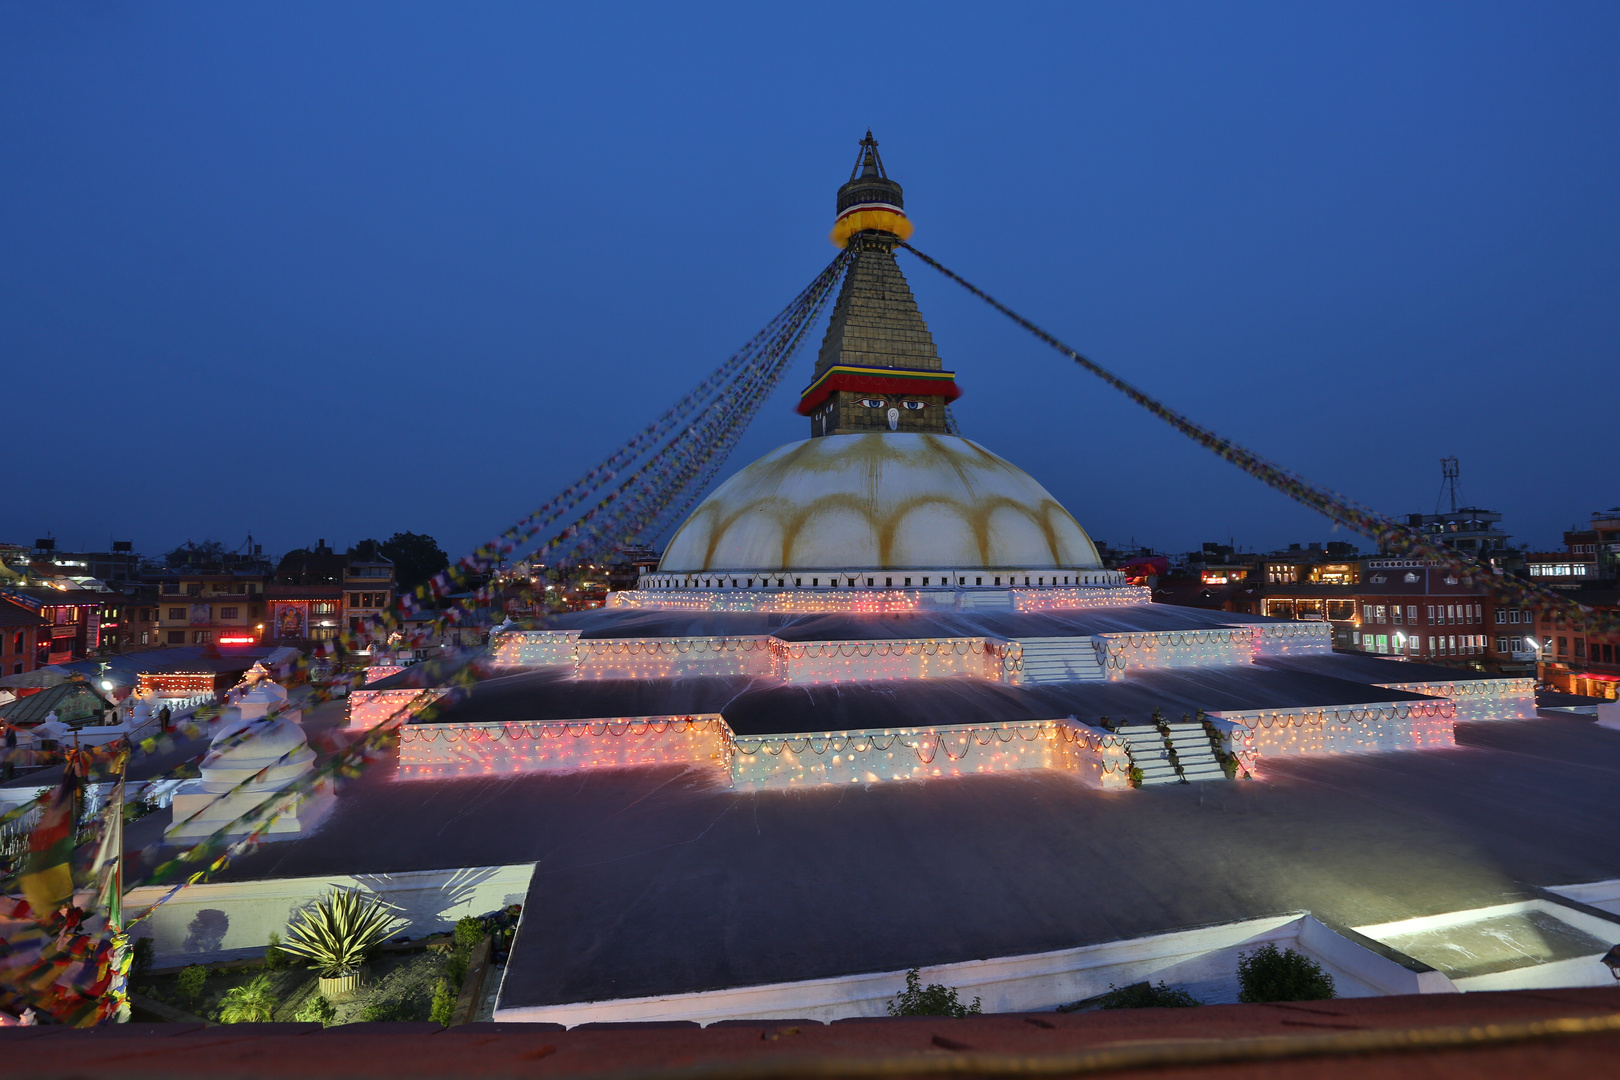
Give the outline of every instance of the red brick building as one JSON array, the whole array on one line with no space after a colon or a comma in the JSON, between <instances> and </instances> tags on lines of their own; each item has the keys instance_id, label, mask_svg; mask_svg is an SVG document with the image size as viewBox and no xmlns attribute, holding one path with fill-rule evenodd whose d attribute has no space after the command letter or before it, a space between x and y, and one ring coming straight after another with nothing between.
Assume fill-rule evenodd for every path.
<instances>
[{"instance_id":1,"label":"red brick building","mask_svg":"<svg viewBox=\"0 0 1620 1080\"><path fill-rule=\"evenodd\" d=\"M48 625L43 617L24 605L0 596L0 676L23 674L35 669L39 633Z\"/></svg>"}]
</instances>

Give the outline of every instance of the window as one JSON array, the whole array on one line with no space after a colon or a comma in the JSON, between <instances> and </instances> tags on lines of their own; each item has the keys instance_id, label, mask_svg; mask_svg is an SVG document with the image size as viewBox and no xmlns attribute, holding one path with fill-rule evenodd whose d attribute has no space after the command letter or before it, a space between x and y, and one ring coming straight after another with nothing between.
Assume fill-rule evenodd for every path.
<instances>
[{"instance_id":1,"label":"window","mask_svg":"<svg viewBox=\"0 0 1620 1080\"><path fill-rule=\"evenodd\" d=\"M1386 605L1375 605L1374 610L1374 622L1382 624L1386 622Z\"/></svg>"},{"instance_id":2,"label":"window","mask_svg":"<svg viewBox=\"0 0 1620 1080\"><path fill-rule=\"evenodd\" d=\"M1406 610L1408 622L1413 625L1416 625L1418 621L1417 609L1416 605L1408 605Z\"/></svg>"},{"instance_id":3,"label":"window","mask_svg":"<svg viewBox=\"0 0 1620 1080\"><path fill-rule=\"evenodd\" d=\"M212 638L212 633L208 630L198 630L193 632L193 644L207 644L211 642Z\"/></svg>"},{"instance_id":4,"label":"window","mask_svg":"<svg viewBox=\"0 0 1620 1080\"><path fill-rule=\"evenodd\" d=\"M1434 605L1427 605L1427 622L1432 625L1436 623L1436 609Z\"/></svg>"},{"instance_id":5,"label":"window","mask_svg":"<svg viewBox=\"0 0 1620 1080\"><path fill-rule=\"evenodd\" d=\"M1370 604L1363 604L1363 621L1369 623L1374 622L1374 606Z\"/></svg>"},{"instance_id":6,"label":"window","mask_svg":"<svg viewBox=\"0 0 1620 1080\"><path fill-rule=\"evenodd\" d=\"M219 613L220 620L236 620L239 616L239 609L235 606L222 606Z\"/></svg>"},{"instance_id":7,"label":"window","mask_svg":"<svg viewBox=\"0 0 1620 1080\"><path fill-rule=\"evenodd\" d=\"M359 607L361 606L359 593L349 593L348 597L349 607Z\"/></svg>"},{"instance_id":8,"label":"window","mask_svg":"<svg viewBox=\"0 0 1620 1080\"><path fill-rule=\"evenodd\" d=\"M1402 625L1402 609L1400 605L1395 605L1391 607L1392 624L1396 625Z\"/></svg>"},{"instance_id":9,"label":"window","mask_svg":"<svg viewBox=\"0 0 1620 1080\"><path fill-rule=\"evenodd\" d=\"M24 631L16 631L13 636L13 653L20 656L24 651Z\"/></svg>"},{"instance_id":10,"label":"window","mask_svg":"<svg viewBox=\"0 0 1620 1080\"><path fill-rule=\"evenodd\" d=\"M186 588L186 594L193 597L202 595L203 588L201 582L196 583L187 583Z\"/></svg>"},{"instance_id":11,"label":"window","mask_svg":"<svg viewBox=\"0 0 1620 1080\"><path fill-rule=\"evenodd\" d=\"M1573 643L1574 649L1574 656L1578 658L1585 658L1586 652L1586 644L1584 639L1576 638Z\"/></svg>"},{"instance_id":12,"label":"window","mask_svg":"<svg viewBox=\"0 0 1620 1080\"><path fill-rule=\"evenodd\" d=\"M337 606L336 602L328 601L317 601L312 606L312 613L328 615L337 613Z\"/></svg>"},{"instance_id":13,"label":"window","mask_svg":"<svg viewBox=\"0 0 1620 1080\"><path fill-rule=\"evenodd\" d=\"M171 645L184 645L186 641L186 633L182 630L172 630L167 632L167 643Z\"/></svg>"},{"instance_id":14,"label":"window","mask_svg":"<svg viewBox=\"0 0 1620 1080\"><path fill-rule=\"evenodd\" d=\"M162 584L162 593L165 595L178 595L180 591L180 587L178 582L166 582Z\"/></svg>"},{"instance_id":15,"label":"window","mask_svg":"<svg viewBox=\"0 0 1620 1080\"><path fill-rule=\"evenodd\" d=\"M1557 652L1559 656L1568 656L1568 639L1564 636L1557 636Z\"/></svg>"},{"instance_id":16,"label":"window","mask_svg":"<svg viewBox=\"0 0 1620 1080\"><path fill-rule=\"evenodd\" d=\"M144 645L149 644L149 634L146 630L139 633L139 644Z\"/></svg>"},{"instance_id":17,"label":"window","mask_svg":"<svg viewBox=\"0 0 1620 1080\"><path fill-rule=\"evenodd\" d=\"M187 609L170 607L167 616L169 621L183 621L187 619Z\"/></svg>"},{"instance_id":18,"label":"window","mask_svg":"<svg viewBox=\"0 0 1620 1080\"><path fill-rule=\"evenodd\" d=\"M1507 624L1507 610L1499 608L1495 610L1494 619L1495 623L1499 625Z\"/></svg>"}]
</instances>

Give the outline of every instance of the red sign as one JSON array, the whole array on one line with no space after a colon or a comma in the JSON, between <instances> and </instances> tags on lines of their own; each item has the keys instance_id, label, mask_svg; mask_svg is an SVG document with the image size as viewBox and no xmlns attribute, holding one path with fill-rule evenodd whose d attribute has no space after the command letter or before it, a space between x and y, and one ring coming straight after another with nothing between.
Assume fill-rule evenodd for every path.
<instances>
[{"instance_id":1,"label":"red sign","mask_svg":"<svg viewBox=\"0 0 1620 1080\"><path fill-rule=\"evenodd\" d=\"M257 644L257 638L252 635L221 634L217 641L221 645L248 645Z\"/></svg>"}]
</instances>

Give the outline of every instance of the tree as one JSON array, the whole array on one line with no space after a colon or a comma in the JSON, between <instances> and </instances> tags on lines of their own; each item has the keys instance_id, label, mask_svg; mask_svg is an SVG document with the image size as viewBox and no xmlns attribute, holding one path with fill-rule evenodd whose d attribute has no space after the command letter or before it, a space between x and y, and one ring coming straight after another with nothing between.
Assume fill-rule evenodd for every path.
<instances>
[{"instance_id":1,"label":"tree","mask_svg":"<svg viewBox=\"0 0 1620 1080\"><path fill-rule=\"evenodd\" d=\"M1311 958L1290 948L1279 953L1275 945L1267 943L1251 953L1239 953L1238 974L1240 986L1239 1002L1249 1003L1324 1000L1335 997L1334 979Z\"/></svg>"},{"instance_id":2,"label":"tree","mask_svg":"<svg viewBox=\"0 0 1620 1080\"><path fill-rule=\"evenodd\" d=\"M188 541L165 555L166 564L170 567L202 566L217 566L221 564L226 553L223 543L216 539L210 539L198 544Z\"/></svg>"},{"instance_id":3,"label":"tree","mask_svg":"<svg viewBox=\"0 0 1620 1080\"><path fill-rule=\"evenodd\" d=\"M960 1004L957 989L940 984L930 984L926 987L920 986L920 969L911 969L906 976L906 988L886 1005L890 1016L939 1016L959 1018L981 1013L981 1000L975 996L970 1007Z\"/></svg>"},{"instance_id":4,"label":"tree","mask_svg":"<svg viewBox=\"0 0 1620 1080\"><path fill-rule=\"evenodd\" d=\"M410 590L426 582L449 565L448 557L431 536L409 532L397 532L377 547L383 556L393 562L398 586L402 591Z\"/></svg>"}]
</instances>

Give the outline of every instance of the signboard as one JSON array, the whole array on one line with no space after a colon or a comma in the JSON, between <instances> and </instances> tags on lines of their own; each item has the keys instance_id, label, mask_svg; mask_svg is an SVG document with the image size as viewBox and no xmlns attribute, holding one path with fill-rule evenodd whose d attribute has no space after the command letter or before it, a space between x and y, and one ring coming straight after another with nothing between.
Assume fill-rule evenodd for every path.
<instances>
[{"instance_id":1,"label":"signboard","mask_svg":"<svg viewBox=\"0 0 1620 1080\"><path fill-rule=\"evenodd\" d=\"M279 638L302 639L307 638L307 605L303 603L280 602L273 605L273 626L275 636Z\"/></svg>"},{"instance_id":2,"label":"signboard","mask_svg":"<svg viewBox=\"0 0 1620 1080\"><path fill-rule=\"evenodd\" d=\"M189 607L189 624L193 626L208 626L211 622L211 609L209 604L203 603L191 603Z\"/></svg>"}]
</instances>

